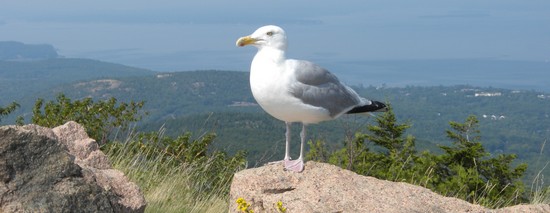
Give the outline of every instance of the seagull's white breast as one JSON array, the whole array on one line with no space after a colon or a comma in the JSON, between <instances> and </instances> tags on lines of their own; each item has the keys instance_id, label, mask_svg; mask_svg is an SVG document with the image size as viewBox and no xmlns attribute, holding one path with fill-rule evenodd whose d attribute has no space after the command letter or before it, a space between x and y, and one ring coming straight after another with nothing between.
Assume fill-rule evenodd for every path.
<instances>
[{"instance_id":1,"label":"seagull's white breast","mask_svg":"<svg viewBox=\"0 0 550 213\"><path fill-rule=\"evenodd\" d=\"M298 83L294 75L294 71L292 67L288 67L283 55L279 57L277 51L271 51L267 49L263 49L258 52L254 58L251 65L250 80L251 91L258 104L268 113L277 119L288 122L318 123L319 122L332 119L326 109L306 104L291 94L289 88L292 85Z\"/></svg>"}]
</instances>

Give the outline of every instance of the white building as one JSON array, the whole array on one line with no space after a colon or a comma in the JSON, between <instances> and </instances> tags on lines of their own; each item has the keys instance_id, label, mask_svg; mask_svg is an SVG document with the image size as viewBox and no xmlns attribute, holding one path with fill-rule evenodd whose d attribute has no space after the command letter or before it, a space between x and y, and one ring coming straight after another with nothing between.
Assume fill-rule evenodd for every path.
<instances>
[{"instance_id":1,"label":"white building","mask_svg":"<svg viewBox=\"0 0 550 213\"><path fill-rule=\"evenodd\" d=\"M475 93L475 97L489 97L500 96L503 94L500 92L496 92L492 93L488 92L478 92L480 93Z\"/></svg>"}]
</instances>

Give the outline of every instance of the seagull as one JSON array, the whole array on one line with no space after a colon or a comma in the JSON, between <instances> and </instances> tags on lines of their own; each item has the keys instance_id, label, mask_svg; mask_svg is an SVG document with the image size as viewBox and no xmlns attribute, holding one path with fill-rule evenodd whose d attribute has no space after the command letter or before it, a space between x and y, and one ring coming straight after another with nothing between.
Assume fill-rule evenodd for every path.
<instances>
[{"instance_id":1,"label":"seagull","mask_svg":"<svg viewBox=\"0 0 550 213\"><path fill-rule=\"evenodd\" d=\"M306 138L306 126L312 124L335 119L344 114L367 113L371 112L386 111L386 105L380 102L369 100L358 95L354 90L340 82L336 76L327 70L311 62L303 60L288 59L284 56L288 46L286 33L280 26L268 25L259 28L250 35L239 38L236 42L237 47L241 47L249 45L257 47L258 51L251 62L250 79L250 85L253 96L262 109L275 118L286 123L286 142L284 162L285 169L296 172L302 172L304 168L304 145ZM300 155L298 159L292 161L290 154L291 124L295 122L302 122Z\"/></svg>"}]
</instances>

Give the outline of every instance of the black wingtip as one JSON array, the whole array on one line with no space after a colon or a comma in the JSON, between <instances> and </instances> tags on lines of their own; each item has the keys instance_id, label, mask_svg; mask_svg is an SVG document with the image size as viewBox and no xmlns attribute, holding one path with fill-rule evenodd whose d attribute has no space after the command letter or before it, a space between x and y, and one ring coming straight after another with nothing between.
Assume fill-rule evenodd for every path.
<instances>
[{"instance_id":1,"label":"black wingtip","mask_svg":"<svg viewBox=\"0 0 550 213\"><path fill-rule=\"evenodd\" d=\"M372 101L372 103L368 105L359 106L354 108L347 112L347 114L363 113L368 112L383 112L387 111L387 107L386 104L383 103L378 101Z\"/></svg>"}]
</instances>

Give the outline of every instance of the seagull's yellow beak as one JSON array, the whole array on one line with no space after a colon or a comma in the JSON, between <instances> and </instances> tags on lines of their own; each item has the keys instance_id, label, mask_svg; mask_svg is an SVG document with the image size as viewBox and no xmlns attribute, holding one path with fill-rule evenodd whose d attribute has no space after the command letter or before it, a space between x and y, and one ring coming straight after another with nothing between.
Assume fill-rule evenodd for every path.
<instances>
[{"instance_id":1,"label":"seagull's yellow beak","mask_svg":"<svg viewBox=\"0 0 550 213\"><path fill-rule=\"evenodd\" d=\"M236 45L240 47L256 43L257 41L257 40L249 36L245 36L240 38L236 41Z\"/></svg>"}]
</instances>

